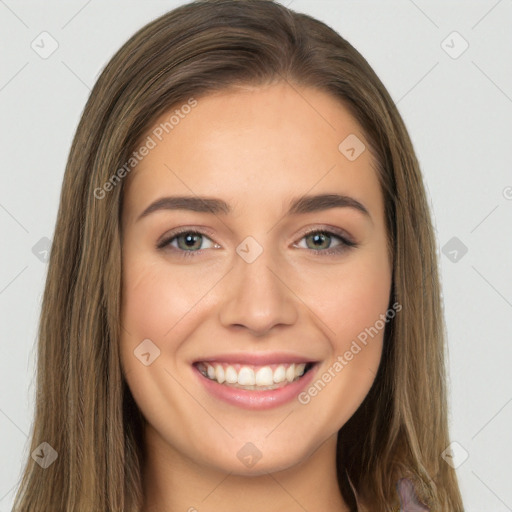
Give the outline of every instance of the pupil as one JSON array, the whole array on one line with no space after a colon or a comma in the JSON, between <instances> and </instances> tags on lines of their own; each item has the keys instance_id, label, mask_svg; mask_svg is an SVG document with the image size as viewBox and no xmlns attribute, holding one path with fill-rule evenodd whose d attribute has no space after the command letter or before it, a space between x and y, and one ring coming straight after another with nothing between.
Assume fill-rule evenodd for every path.
<instances>
[{"instance_id":1,"label":"pupil","mask_svg":"<svg viewBox=\"0 0 512 512\"><path fill-rule=\"evenodd\" d=\"M194 248L194 245L198 244L196 239L201 235L192 234L188 234L183 237L187 248Z\"/></svg>"},{"instance_id":2,"label":"pupil","mask_svg":"<svg viewBox=\"0 0 512 512\"><path fill-rule=\"evenodd\" d=\"M315 245L322 245L326 240L328 244L328 241L329 237L324 234L317 234L313 235L313 240Z\"/></svg>"}]
</instances>

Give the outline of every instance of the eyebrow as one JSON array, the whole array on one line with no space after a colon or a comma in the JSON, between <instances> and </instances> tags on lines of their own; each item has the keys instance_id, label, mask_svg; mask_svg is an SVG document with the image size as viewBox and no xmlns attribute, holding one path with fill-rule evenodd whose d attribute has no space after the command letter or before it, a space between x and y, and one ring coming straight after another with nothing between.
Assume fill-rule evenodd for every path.
<instances>
[{"instance_id":1,"label":"eyebrow","mask_svg":"<svg viewBox=\"0 0 512 512\"><path fill-rule=\"evenodd\" d=\"M196 196L170 196L158 199L149 205L138 217L137 221L146 216L154 212L164 210L185 210L204 213L221 214L229 214L232 210L228 203L221 199ZM320 194L318 195L302 196L291 200L288 211L285 215L305 214L335 208L352 208L362 213L371 220L371 215L365 206L357 200L349 196L337 194Z\"/></svg>"}]
</instances>

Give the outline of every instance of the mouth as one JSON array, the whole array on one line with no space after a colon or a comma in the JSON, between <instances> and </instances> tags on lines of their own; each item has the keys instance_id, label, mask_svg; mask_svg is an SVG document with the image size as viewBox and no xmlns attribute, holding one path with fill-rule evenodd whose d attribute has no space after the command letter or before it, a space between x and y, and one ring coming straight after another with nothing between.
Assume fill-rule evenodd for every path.
<instances>
[{"instance_id":1,"label":"mouth","mask_svg":"<svg viewBox=\"0 0 512 512\"><path fill-rule=\"evenodd\" d=\"M219 361L197 361L193 365L203 377L223 386L248 391L266 391L279 389L290 385L300 380L315 366L316 362L286 363L279 363L263 365L257 365L225 362Z\"/></svg>"},{"instance_id":2,"label":"mouth","mask_svg":"<svg viewBox=\"0 0 512 512\"><path fill-rule=\"evenodd\" d=\"M311 360L295 353L277 352L240 352L219 354L199 359L192 363L193 372L199 383L212 399L221 401L246 410L261 411L287 405L294 401L301 392L312 382L320 367L321 362L317 360Z\"/></svg>"}]
</instances>

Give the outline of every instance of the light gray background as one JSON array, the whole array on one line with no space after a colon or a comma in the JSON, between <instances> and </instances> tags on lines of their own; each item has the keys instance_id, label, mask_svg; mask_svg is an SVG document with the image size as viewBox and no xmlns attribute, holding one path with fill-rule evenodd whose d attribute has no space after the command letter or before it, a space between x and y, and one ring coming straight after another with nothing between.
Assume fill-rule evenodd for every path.
<instances>
[{"instance_id":1,"label":"light gray background","mask_svg":"<svg viewBox=\"0 0 512 512\"><path fill-rule=\"evenodd\" d=\"M449 337L450 421L456 465L469 455L457 469L467 511L512 512L511 462L512 380L510 376L512 299L512 171L511 167L512 103L512 0L451 2L417 0L377 1L283 0L294 10L308 13L328 23L353 44L372 65L396 101L409 130L422 167L434 215L440 255L444 301ZM0 0L0 34L2 51L0 57L1 158L0 221L3 248L0 269L1 341L0 348L0 512L9 512L24 460L29 456L27 443L33 414L35 347L38 318L46 270L44 238L52 239L63 173L74 131L91 88L105 64L130 35L146 23L183 2L171 1L90 1L47 2ZM50 40L39 34L46 30L60 46L45 60L30 45L50 48ZM466 40L469 46L461 55ZM461 243L468 248L463 255Z\"/></svg>"}]
</instances>

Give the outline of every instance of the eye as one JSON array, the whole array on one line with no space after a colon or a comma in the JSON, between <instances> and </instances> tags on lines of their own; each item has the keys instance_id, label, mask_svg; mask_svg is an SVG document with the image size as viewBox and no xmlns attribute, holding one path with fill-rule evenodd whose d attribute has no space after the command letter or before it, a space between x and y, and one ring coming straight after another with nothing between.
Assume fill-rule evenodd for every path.
<instances>
[{"instance_id":1,"label":"eye","mask_svg":"<svg viewBox=\"0 0 512 512\"><path fill-rule=\"evenodd\" d=\"M306 240L306 249L310 249L319 254L317 255L329 255L338 254L349 249L349 248L358 246L357 244L345 236L333 232L328 230L317 230L319 229L310 231L300 240ZM332 244L333 240L337 240L339 242L333 245Z\"/></svg>"},{"instance_id":2,"label":"eye","mask_svg":"<svg viewBox=\"0 0 512 512\"><path fill-rule=\"evenodd\" d=\"M157 246L158 249L162 249L169 248L175 251L181 252L183 256L188 256L192 253L198 252L205 249L220 247L202 232L194 230L184 230L180 232L175 232L164 238ZM206 246L203 245L206 239Z\"/></svg>"},{"instance_id":3,"label":"eye","mask_svg":"<svg viewBox=\"0 0 512 512\"><path fill-rule=\"evenodd\" d=\"M157 248L163 250L167 249L177 253L179 256L188 257L192 257L206 249L219 248L220 246L204 233L200 231L192 229L185 229L180 231L171 233L161 241L157 243ZM309 249L318 255L325 256L339 254L358 245L345 235L336 233L325 229L316 229L306 233L302 238L306 243L305 247L298 244L294 246Z\"/></svg>"}]
</instances>

